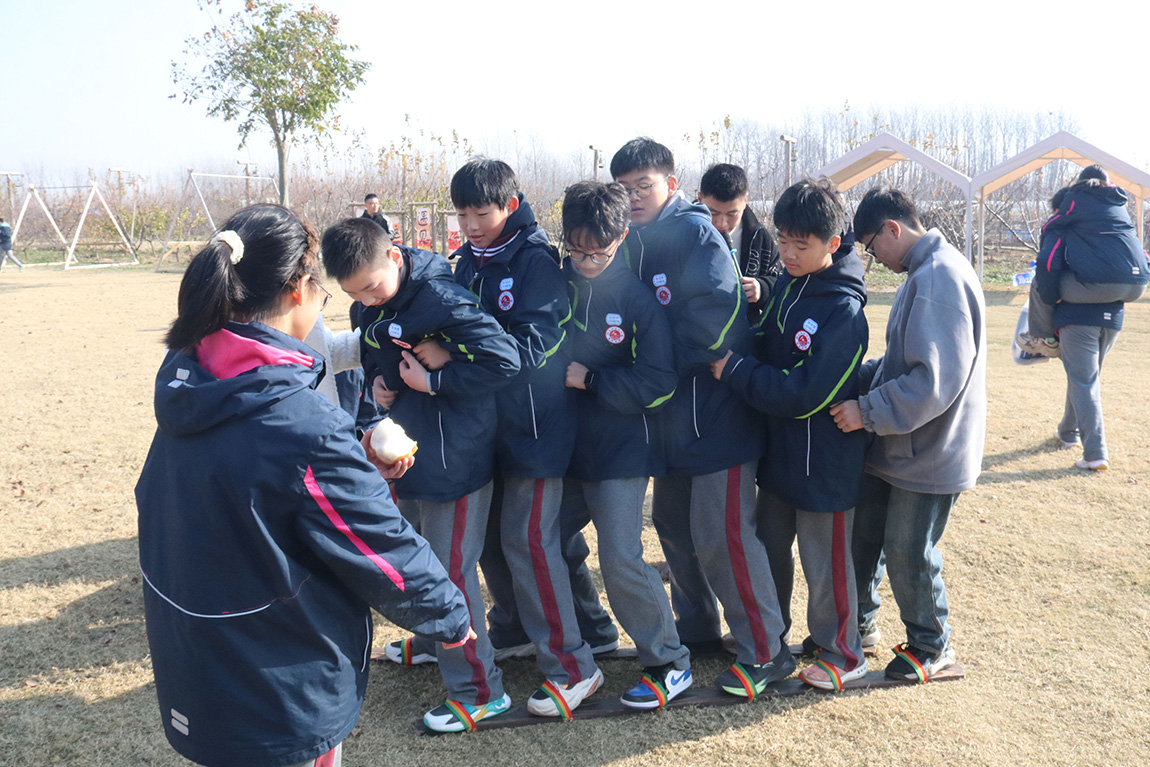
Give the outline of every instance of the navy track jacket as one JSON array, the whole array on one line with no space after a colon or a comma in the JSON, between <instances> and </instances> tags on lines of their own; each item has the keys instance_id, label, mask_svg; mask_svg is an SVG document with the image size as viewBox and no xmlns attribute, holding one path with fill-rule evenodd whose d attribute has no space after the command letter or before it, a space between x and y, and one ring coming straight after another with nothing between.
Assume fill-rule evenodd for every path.
<instances>
[{"instance_id":1,"label":"navy track jacket","mask_svg":"<svg viewBox=\"0 0 1150 767\"><path fill-rule=\"evenodd\" d=\"M570 460L575 430L575 407L571 391L565 387L565 371L569 360L565 340L571 313L557 249L549 243L545 232L538 226L530 207L520 194L518 207L506 221L501 237L516 232L516 236L478 270L471 244L465 244L451 256L458 259L454 279L476 295L483 309L494 317L514 340L520 363L520 373L496 395L498 426L496 437L496 472L502 476L544 478L563 476Z\"/></svg>"},{"instance_id":2,"label":"navy track jacket","mask_svg":"<svg viewBox=\"0 0 1150 767\"><path fill-rule=\"evenodd\" d=\"M424 540L401 517L384 482L353 437L350 417L313 388L322 374L322 359L302 342L259 323L230 324L198 345L195 354L168 353L156 378L155 405L158 428L136 489L147 634L165 734L177 752L203 765L271 767L315 758L343 740L356 724L367 682L373 606L395 623L439 641L460 641L470 623L465 602Z\"/></svg>"},{"instance_id":3,"label":"navy track jacket","mask_svg":"<svg viewBox=\"0 0 1150 767\"><path fill-rule=\"evenodd\" d=\"M671 326L678 383L674 397L659 414L663 429L667 474L697 476L713 473L760 458L764 451L763 418L736 393L713 378L708 363L721 358L729 348L742 356L752 353L752 333L747 321L747 302L734 260L702 203L690 203L678 193L668 201L656 219L645 227L632 227L621 251L631 270L663 306Z\"/></svg>"},{"instance_id":4,"label":"navy track jacket","mask_svg":"<svg viewBox=\"0 0 1150 767\"><path fill-rule=\"evenodd\" d=\"M1074 324L1108 327L1118 330L1122 328L1124 305L1120 302L1100 304L1071 304L1060 301L1059 282L1063 270L1069 270L1080 283L1147 284L1150 268L1126 207L1128 195L1117 186L1079 184L1071 186L1058 211L1044 224L1040 252L1036 260L1035 285L1044 302L1054 305L1054 323L1056 328Z\"/></svg>"},{"instance_id":5,"label":"navy track jacket","mask_svg":"<svg viewBox=\"0 0 1150 767\"><path fill-rule=\"evenodd\" d=\"M574 390L578 408L577 435L569 475L587 481L660 475L662 471L662 450L654 414L672 397L678 380L673 363L673 348L669 323L656 299L637 279L621 258L616 257L597 278L586 280L569 262L565 267L571 291L573 315L570 356L594 374L590 390Z\"/></svg>"},{"instance_id":6,"label":"navy track jacket","mask_svg":"<svg viewBox=\"0 0 1150 767\"><path fill-rule=\"evenodd\" d=\"M839 250L827 270L795 278L785 271L776 284L757 330L757 359L732 356L724 368L722 380L754 407L768 414L767 453L759 467L758 484L803 511L840 512L856 506L865 462L866 431L841 432L828 412L831 404L859 397L859 370L868 347L869 329L863 310L866 300L863 264L853 250Z\"/></svg>"},{"instance_id":7,"label":"navy track jacket","mask_svg":"<svg viewBox=\"0 0 1150 767\"><path fill-rule=\"evenodd\" d=\"M361 358L369 382L381 374L387 387L398 392L389 414L420 445L414 466L394 484L400 498L446 502L456 500L484 486L492 479L496 425L494 394L519 371L519 357L513 341L492 317L480 309L473 294L452 281L450 267L442 255L403 247L404 271L397 294L384 305L367 307L361 312ZM452 361L430 375L432 395L416 391L405 386L398 371L403 352L428 339L439 340L451 353Z\"/></svg>"}]
</instances>

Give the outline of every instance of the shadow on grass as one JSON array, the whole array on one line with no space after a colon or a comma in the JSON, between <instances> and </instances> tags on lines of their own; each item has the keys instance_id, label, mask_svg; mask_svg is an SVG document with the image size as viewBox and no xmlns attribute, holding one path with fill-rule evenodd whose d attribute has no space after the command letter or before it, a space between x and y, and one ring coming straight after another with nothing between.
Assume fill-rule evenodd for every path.
<instances>
[{"instance_id":1,"label":"shadow on grass","mask_svg":"<svg viewBox=\"0 0 1150 767\"><path fill-rule=\"evenodd\" d=\"M138 552L137 537L110 540L47 552L26 557L12 558L0 561L0 589L9 589L24 586L55 586L69 581L100 582L137 572Z\"/></svg>"},{"instance_id":2,"label":"shadow on grass","mask_svg":"<svg viewBox=\"0 0 1150 767\"><path fill-rule=\"evenodd\" d=\"M1022 481L1029 482L1036 482L1050 480L1064 480L1081 476L1085 473L1070 466L1066 468L1059 468L1028 471L1002 472L985 472L978 478L978 484L982 485L995 484L1008 484Z\"/></svg>"},{"instance_id":3,"label":"shadow on grass","mask_svg":"<svg viewBox=\"0 0 1150 767\"><path fill-rule=\"evenodd\" d=\"M425 711L443 702L443 684L434 667L402 668L393 664L375 664L358 729L345 745L345 758L351 755L368 761L381 748L418 755L430 765L463 762L473 765L562 763L565 767L608 764L664 750L678 743L694 742L749 727L768 726L771 718L829 701L834 695L812 691L791 697L762 699L746 704L690 707L581 721L577 710L573 722L541 718L538 724L471 734L428 735L418 722ZM542 678L532 659L520 659L501 663L504 686L516 707L524 705ZM618 697L636 682L641 671L635 659L599 659L606 681L594 698ZM695 658L692 663L696 687L709 687L734 658L724 655ZM847 692L847 696L885 694L888 690L871 689Z\"/></svg>"},{"instance_id":4,"label":"shadow on grass","mask_svg":"<svg viewBox=\"0 0 1150 767\"><path fill-rule=\"evenodd\" d=\"M99 542L0 562L0 589L6 590L18 613L25 612L39 617L22 623L0 627L0 647L4 648L0 674L0 686L26 683L28 679L41 675L62 676L77 670L141 660L147 657L141 581L138 571L136 537ZM113 582L55 609L43 603L53 597L39 594L43 588L70 590L73 584L95 584ZM20 604L20 591L29 588L38 602Z\"/></svg>"}]
</instances>

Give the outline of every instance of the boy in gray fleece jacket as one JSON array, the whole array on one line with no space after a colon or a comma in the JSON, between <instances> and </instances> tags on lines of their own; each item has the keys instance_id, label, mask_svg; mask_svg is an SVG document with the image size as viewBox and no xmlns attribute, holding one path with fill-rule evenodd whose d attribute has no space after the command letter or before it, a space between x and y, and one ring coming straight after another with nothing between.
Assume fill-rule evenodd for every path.
<instances>
[{"instance_id":1,"label":"boy in gray fleece jacket","mask_svg":"<svg viewBox=\"0 0 1150 767\"><path fill-rule=\"evenodd\" d=\"M885 669L889 678L925 681L956 662L949 640L948 608L938 543L959 493L974 486L981 469L987 405L985 384L986 352L983 293L970 263L934 229L925 231L911 199L896 189L881 186L866 193L853 218L857 239L874 258L893 272L909 274L896 293L887 325L887 349L882 359L866 361L859 373L861 397L834 405L830 411L843 432L863 428L876 435L867 453L864 483L856 513L852 548L859 594L859 619L862 636L873 634L884 560L907 633L907 642L895 648L896 657Z\"/></svg>"}]
</instances>

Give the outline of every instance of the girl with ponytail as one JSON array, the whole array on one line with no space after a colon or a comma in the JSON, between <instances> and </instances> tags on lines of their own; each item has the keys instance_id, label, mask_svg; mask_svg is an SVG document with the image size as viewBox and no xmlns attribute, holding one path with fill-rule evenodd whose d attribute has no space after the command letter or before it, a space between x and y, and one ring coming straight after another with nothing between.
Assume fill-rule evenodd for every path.
<instances>
[{"instance_id":1,"label":"girl with ponytail","mask_svg":"<svg viewBox=\"0 0 1150 767\"><path fill-rule=\"evenodd\" d=\"M382 474L400 475L411 462L386 468L374 465L354 438L349 416L314 389L324 371L323 361L303 341L330 295L318 282L320 255L315 231L285 207L258 204L235 213L190 264L179 289L178 313L165 338L168 351L155 382L155 409L158 428L136 489L147 632L165 734L176 751L198 763L212 765L338 765L341 743L356 725L364 693L372 638L371 606L402 627L454 646L472 638L465 601L427 545L399 515Z\"/></svg>"}]
</instances>

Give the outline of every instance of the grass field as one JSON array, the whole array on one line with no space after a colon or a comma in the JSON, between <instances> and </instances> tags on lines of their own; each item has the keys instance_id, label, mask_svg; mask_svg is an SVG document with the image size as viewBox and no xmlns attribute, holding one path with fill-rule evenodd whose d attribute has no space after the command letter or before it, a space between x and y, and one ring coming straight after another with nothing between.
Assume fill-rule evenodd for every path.
<instances>
[{"instance_id":1,"label":"grass field","mask_svg":"<svg viewBox=\"0 0 1150 767\"><path fill-rule=\"evenodd\" d=\"M969 677L961 682L832 696L813 693L784 701L437 738L420 737L413 724L425 709L441 702L444 689L435 669L375 666L359 728L345 743L344 765L595 765L684 764L951 765L1141 765L1150 759L1150 611L1150 410L1142 403L1150 356L1150 300L1128 306L1125 329L1106 364L1104 394L1112 471L1096 475L1071 469L1077 452L1058 450L1052 438L1066 384L1059 363L1019 367L1009 360L1009 341L1023 295L997 284L988 287L990 415L982 480L959 501L943 544L956 648ZM0 467L0 763L16 765L185 765L162 737L144 632L132 491L154 430L150 390L162 354L161 335L174 313L179 274L157 274L148 267L69 271L36 267L0 273L0 350L3 360ZM887 279L876 279L871 298L872 356L882 352L884 324L893 293ZM510 694L521 704L540 680L532 662L505 665ZM633 661L606 661L607 695L617 695L636 678ZM879 619L887 645L901 640L897 611L889 597ZM721 667L719 660L696 663L696 684L709 684ZM347 304L339 295L327 313L338 329ZM376 644L403 636L396 628L380 621ZM647 529L647 557L662 559L652 531ZM802 636L803 609L798 602L796 631Z\"/></svg>"}]
</instances>

